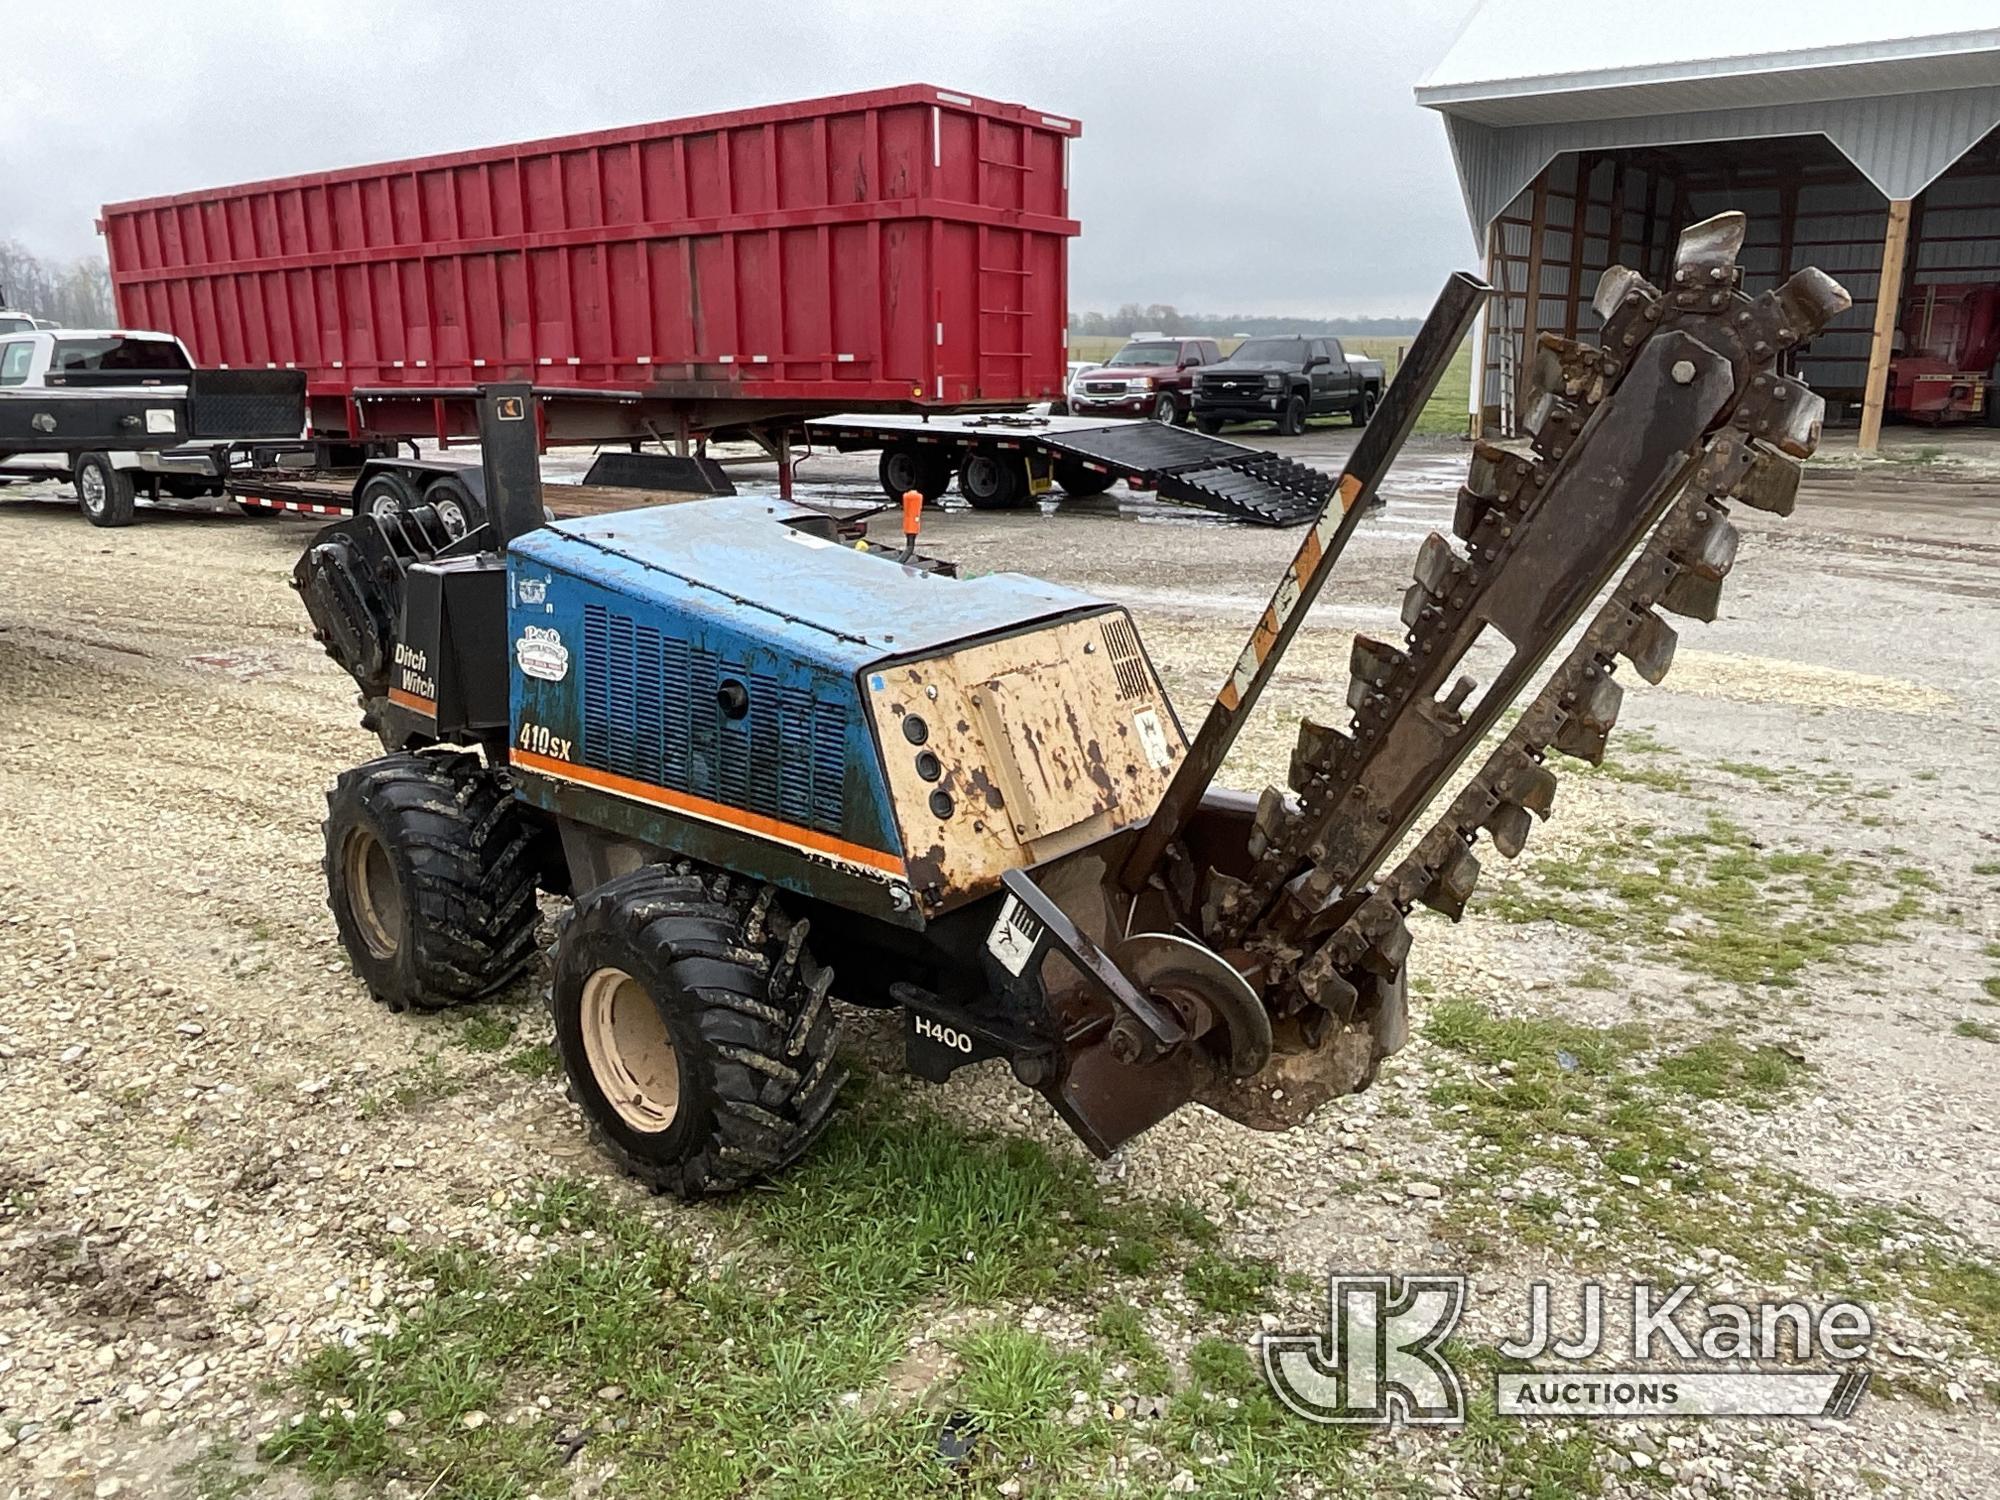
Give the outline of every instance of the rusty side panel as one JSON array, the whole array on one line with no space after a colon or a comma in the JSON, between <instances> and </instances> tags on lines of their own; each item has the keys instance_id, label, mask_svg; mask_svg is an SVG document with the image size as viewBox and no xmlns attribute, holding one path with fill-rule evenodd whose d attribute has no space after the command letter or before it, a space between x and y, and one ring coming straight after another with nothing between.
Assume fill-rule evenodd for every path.
<instances>
[{"instance_id":1,"label":"rusty side panel","mask_svg":"<svg viewBox=\"0 0 2000 1500\"><path fill-rule=\"evenodd\" d=\"M1003 871L1051 859L1150 816L1185 751L1185 740L1125 611L1113 609L1021 635L971 645L948 655L880 668L866 675L867 701L883 753L892 802L917 898L932 916L996 889Z\"/></svg>"}]
</instances>

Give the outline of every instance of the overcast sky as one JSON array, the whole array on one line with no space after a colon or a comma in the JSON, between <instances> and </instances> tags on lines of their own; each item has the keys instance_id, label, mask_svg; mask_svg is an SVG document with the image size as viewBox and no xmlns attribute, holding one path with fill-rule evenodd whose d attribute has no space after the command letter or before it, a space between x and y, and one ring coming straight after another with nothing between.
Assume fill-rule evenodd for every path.
<instances>
[{"instance_id":1,"label":"overcast sky","mask_svg":"<svg viewBox=\"0 0 2000 1500\"><path fill-rule=\"evenodd\" d=\"M394 158L902 83L925 82L1034 106L1084 122L1072 156L1071 211L1084 227L1071 255L1072 307L1164 302L1186 311L1377 315L1423 312L1448 271L1471 264L1475 255L1439 118L1412 103L1411 88L1447 51L1475 0L1149 0L983 0L664 3L338 0L185 0L172 4L13 2L0 26L0 235L57 258L98 252L93 220L101 203Z\"/></svg>"}]
</instances>

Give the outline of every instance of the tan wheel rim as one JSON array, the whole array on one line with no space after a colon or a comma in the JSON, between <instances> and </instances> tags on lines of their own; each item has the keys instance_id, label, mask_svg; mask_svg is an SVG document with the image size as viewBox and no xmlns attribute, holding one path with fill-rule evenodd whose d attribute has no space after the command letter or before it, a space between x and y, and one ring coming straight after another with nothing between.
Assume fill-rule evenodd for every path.
<instances>
[{"instance_id":1,"label":"tan wheel rim","mask_svg":"<svg viewBox=\"0 0 2000 1500\"><path fill-rule=\"evenodd\" d=\"M404 912L402 895L388 850L378 837L366 829L356 829L348 835L343 855L350 906L363 941L374 958L393 959L400 946Z\"/></svg>"},{"instance_id":2,"label":"tan wheel rim","mask_svg":"<svg viewBox=\"0 0 2000 1500\"><path fill-rule=\"evenodd\" d=\"M581 1031L586 1057L599 1088L623 1122L636 1131L649 1134L667 1130L677 1114L680 1086L677 1052L670 1032L645 988L624 970L606 967L593 972L584 985L581 1004Z\"/></svg>"}]
</instances>

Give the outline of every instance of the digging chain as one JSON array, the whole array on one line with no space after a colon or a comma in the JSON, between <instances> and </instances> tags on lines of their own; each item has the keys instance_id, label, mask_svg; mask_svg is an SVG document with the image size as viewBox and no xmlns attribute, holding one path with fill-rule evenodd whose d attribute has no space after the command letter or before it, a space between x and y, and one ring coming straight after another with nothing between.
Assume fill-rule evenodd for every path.
<instances>
[{"instance_id":1,"label":"digging chain","mask_svg":"<svg viewBox=\"0 0 2000 1500\"><path fill-rule=\"evenodd\" d=\"M1251 836L1252 868L1242 881L1211 873L1200 915L1209 942L1240 954L1277 1014L1321 1012L1352 1023L1369 975L1395 975L1411 945L1404 915L1419 901L1457 920L1479 876L1478 833L1510 859L1552 807L1556 776L1544 762L1550 750L1598 763L1620 706L1619 657L1656 685L1670 668L1677 635L1659 611L1711 621L1738 545L1726 502L1789 515L1803 459L1818 440L1823 404L1779 360L1849 304L1845 291L1813 269L1754 299L1740 291L1741 215L1721 215L1684 233L1666 293L1622 267L1605 272L1594 303L1605 325L1597 348L1544 333L1537 348L1526 418L1534 456L1477 446L1452 528L1464 550L1434 532L1421 548L1404 605L1402 647L1358 637L1353 646L1347 728L1304 722L1285 787L1264 792ZM1408 842L1415 823L1629 557L1624 574L1518 719L1426 833ZM1484 685L1454 673L1487 627L1513 654ZM1374 877L1397 848L1408 850L1383 879Z\"/></svg>"}]
</instances>

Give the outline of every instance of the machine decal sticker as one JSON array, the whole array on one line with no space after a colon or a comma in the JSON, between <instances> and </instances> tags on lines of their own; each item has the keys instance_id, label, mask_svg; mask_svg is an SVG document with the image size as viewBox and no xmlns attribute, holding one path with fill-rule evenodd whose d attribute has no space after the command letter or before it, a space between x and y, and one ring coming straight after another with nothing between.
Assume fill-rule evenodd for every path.
<instances>
[{"instance_id":1,"label":"machine decal sticker","mask_svg":"<svg viewBox=\"0 0 2000 1500\"><path fill-rule=\"evenodd\" d=\"M587 786L672 812L756 835L871 875L903 878L906 872L903 860L898 856L742 808L734 807L585 765L570 763L524 748L510 758L513 767L574 784Z\"/></svg>"},{"instance_id":2,"label":"machine decal sticker","mask_svg":"<svg viewBox=\"0 0 2000 1500\"><path fill-rule=\"evenodd\" d=\"M1146 709L1135 714L1134 725L1143 750L1150 765L1155 769L1164 769L1172 760L1172 753L1160 718L1154 710Z\"/></svg>"},{"instance_id":3,"label":"machine decal sticker","mask_svg":"<svg viewBox=\"0 0 2000 1500\"><path fill-rule=\"evenodd\" d=\"M548 585L550 581L547 577L540 578L516 577L514 581L516 603L522 605L542 605L546 604Z\"/></svg>"},{"instance_id":4,"label":"machine decal sticker","mask_svg":"<svg viewBox=\"0 0 2000 1500\"><path fill-rule=\"evenodd\" d=\"M558 683L568 676L570 654L558 631L551 627L526 626L514 645L518 667L525 676Z\"/></svg>"},{"instance_id":5,"label":"machine decal sticker","mask_svg":"<svg viewBox=\"0 0 2000 1500\"><path fill-rule=\"evenodd\" d=\"M436 681L430 674L427 653L399 641L395 646L394 657L397 679L388 692L389 700L401 707L432 718L436 717Z\"/></svg>"},{"instance_id":6,"label":"machine decal sticker","mask_svg":"<svg viewBox=\"0 0 2000 1500\"><path fill-rule=\"evenodd\" d=\"M1026 966L1041 935L1041 923L1011 892L1006 898L1000 914L987 940L987 949L1008 972L1018 977Z\"/></svg>"},{"instance_id":7,"label":"machine decal sticker","mask_svg":"<svg viewBox=\"0 0 2000 1500\"><path fill-rule=\"evenodd\" d=\"M971 1038L961 1031L938 1022L927 1016L913 1013L913 1021L916 1034L938 1044L970 1056L974 1050Z\"/></svg>"},{"instance_id":8,"label":"machine decal sticker","mask_svg":"<svg viewBox=\"0 0 2000 1500\"><path fill-rule=\"evenodd\" d=\"M521 749L565 761L573 759L573 742L568 738L556 735L544 725L524 720L517 737L517 743Z\"/></svg>"}]
</instances>

